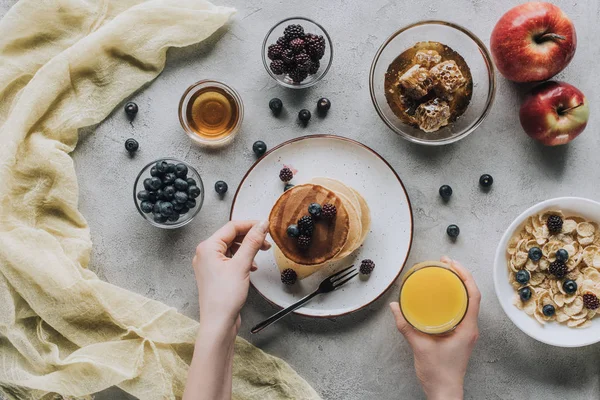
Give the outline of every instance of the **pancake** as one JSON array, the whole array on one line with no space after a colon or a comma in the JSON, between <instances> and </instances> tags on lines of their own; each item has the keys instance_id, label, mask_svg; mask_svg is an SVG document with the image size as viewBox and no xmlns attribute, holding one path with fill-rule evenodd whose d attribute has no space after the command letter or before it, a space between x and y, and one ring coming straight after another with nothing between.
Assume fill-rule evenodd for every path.
<instances>
[{"instance_id":1,"label":"pancake","mask_svg":"<svg viewBox=\"0 0 600 400\"><path fill-rule=\"evenodd\" d=\"M364 198L359 192L354 189L352 189L355 193L357 197L360 204L361 209L361 213L362 233L359 246L356 248L360 247L366 238L370 230L371 221L370 210Z\"/></svg>"},{"instance_id":2,"label":"pancake","mask_svg":"<svg viewBox=\"0 0 600 400\"><path fill-rule=\"evenodd\" d=\"M351 188L340 181L335 179L324 177L315 177L309 182L323 186L335 192L340 193L346 196L351 202L358 211L360 217L361 210L361 206L358 198L355 191Z\"/></svg>"},{"instance_id":3,"label":"pancake","mask_svg":"<svg viewBox=\"0 0 600 400\"><path fill-rule=\"evenodd\" d=\"M346 210L348 211L349 221L348 239L345 245L335 258L337 260L346 257L359 247L362 242L360 241L363 233L360 215L360 208L357 209L345 195L338 192L335 192L337 196L341 198L342 202L346 203Z\"/></svg>"},{"instance_id":4,"label":"pancake","mask_svg":"<svg viewBox=\"0 0 600 400\"><path fill-rule=\"evenodd\" d=\"M346 210L351 207L352 214L357 212L347 199L342 200L342 196L320 185L310 184L295 185L283 193L276 202L271 211L269 218L269 228L272 239L287 259L302 265L310 265L321 264L332 259L345 248L349 236L350 222L351 217ZM297 245L297 239L288 237L286 231L288 226L295 223L303 216L308 214L308 205L314 202L321 204L330 203L335 204L337 211L336 218L330 222L318 222L314 224L314 231L309 249L300 249ZM351 218L355 224L356 214ZM355 239L353 234L352 239L354 244Z\"/></svg>"}]
</instances>

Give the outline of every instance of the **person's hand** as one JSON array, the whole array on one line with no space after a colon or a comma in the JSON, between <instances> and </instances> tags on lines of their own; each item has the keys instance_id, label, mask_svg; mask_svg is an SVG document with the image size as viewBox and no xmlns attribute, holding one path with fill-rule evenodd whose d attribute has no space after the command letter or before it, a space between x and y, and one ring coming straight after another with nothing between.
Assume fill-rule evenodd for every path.
<instances>
[{"instance_id":1,"label":"person's hand","mask_svg":"<svg viewBox=\"0 0 600 400\"><path fill-rule=\"evenodd\" d=\"M256 269L253 259L259 250L267 250L272 246L265 240L268 229L268 221L231 221L217 231L209 238L198 245L192 262L198 287L201 325L234 330L236 334L240 323L240 312L247 298L250 279L250 271Z\"/></svg>"},{"instance_id":2,"label":"person's hand","mask_svg":"<svg viewBox=\"0 0 600 400\"><path fill-rule=\"evenodd\" d=\"M457 262L446 257L442 257L441 261L448 264L463 280L467 289L469 298L469 306L464 319L454 331L447 335L435 336L422 333L414 329L405 319L402 314L398 302L391 303L390 307L395 318L397 327L411 346L414 356L414 363L417 376L420 381L428 400L442 399L446 400L463 398L463 382L470 356L478 338L479 334L477 321L480 305L481 295L470 272Z\"/></svg>"}]
</instances>

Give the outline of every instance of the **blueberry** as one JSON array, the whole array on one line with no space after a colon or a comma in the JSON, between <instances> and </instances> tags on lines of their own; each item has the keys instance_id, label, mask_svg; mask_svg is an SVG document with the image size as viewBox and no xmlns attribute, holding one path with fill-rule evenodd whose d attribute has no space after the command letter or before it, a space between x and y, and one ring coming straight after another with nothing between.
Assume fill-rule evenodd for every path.
<instances>
[{"instance_id":1,"label":"blueberry","mask_svg":"<svg viewBox=\"0 0 600 400\"><path fill-rule=\"evenodd\" d=\"M159 200L167 200L167 198L165 196L163 189L158 189L156 192L157 196Z\"/></svg>"},{"instance_id":2,"label":"blueberry","mask_svg":"<svg viewBox=\"0 0 600 400\"><path fill-rule=\"evenodd\" d=\"M166 186L162 189L163 191L163 193L166 200L172 200L176 191L174 187L172 186Z\"/></svg>"},{"instance_id":3,"label":"blueberry","mask_svg":"<svg viewBox=\"0 0 600 400\"><path fill-rule=\"evenodd\" d=\"M300 236L300 231L297 225L293 224L289 226L288 227L286 231L287 235L292 238L296 238Z\"/></svg>"},{"instance_id":4,"label":"blueberry","mask_svg":"<svg viewBox=\"0 0 600 400\"><path fill-rule=\"evenodd\" d=\"M189 197L194 199L198 197L201 193L200 188L196 186L189 186L188 188L188 192L187 192Z\"/></svg>"},{"instance_id":5,"label":"blueberry","mask_svg":"<svg viewBox=\"0 0 600 400\"><path fill-rule=\"evenodd\" d=\"M163 224L167 222L168 219L169 218L160 214L155 214L154 217L154 221L158 223Z\"/></svg>"},{"instance_id":6,"label":"blueberry","mask_svg":"<svg viewBox=\"0 0 600 400\"><path fill-rule=\"evenodd\" d=\"M529 282L530 278L530 273L526 270L521 270L517 272L515 278L517 282L521 284L525 284Z\"/></svg>"},{"instance_id":7,"label":"blueberry","mask_svg":"<svg viewBox=\"0 0 600 400\"><path fill-rule=\"evenodd\" d=\"M168 164L166 161L162 160L163 161L157 161L155 165L158 173L161 174L162 174L166 173L168 168Z\"/></svg>"},{"instance_id":8,"label":"blueberry","mask_svg":"<svg viewBox=\"0 0 600 400\"><path fill-rule=\"evenodd\" d=\"M189 197L186 192L177 191L176 193L175 191L174 198L175 202L182 204L188 203L187 202L189 198Z\"/></svg>"},{"instance_id":9,"label":"blueberry","mask_svg":"<svg viewBox=\"0 0 600 400\"><path fill-rule=\"evenodd\" d=\"M453 192L452 188L448 185L442 185L439 189L439 195L445 200L447 200L451 197Z\"/></svg>"},{"instance_id":10,"label":"blueberry","mask_svg":"<svg viewBox=\"0 0 600 400\"><path fill-rule=\"evenodd\" d=\"M173 163L168 163L167 168L167 172L170 173L175 173L176 171L176 165Z\"/></svg>"},{"instance_id":11,"label":"blueberry","mask_svg":"<svg viewBox=\"0 0 600 400\"><path fill-rule=\"evenodd\" d=\"M310 215L314 217L318 217L321 215L322 209L321 205L317 203L311 203L308 207L308 211Z\"/></svg>"},{"instance_id":12,"label":"blueberry","mask_svg":"<svg viewBox=\"0 0 600 400\"><path fill-rule=\"evenodd\" d=\"M485 188L492 186L493 182L493 178L491 175L487 174L482 174L479 180L480 185Z\"/></svg>"},{"instance_id":13,"label":"blueberry","mask_svg":"<svg viewBox=\"0 0 600 400\"><path fill-rule=\"evenodd\" d=\"M141 201L148 200L149 198L149 192L146 190L142 190L137 193L137 198Z\"/></svg>"},{"instance_id":14,"label":"blueberry","mask_svg":"<svg viewBox=\"0 0 600 400\"><path fill-rule=\"evenodd\" d=\"M151 203L155 203L158 199L157 193L155 192L149 192L148 202L149 200Z\"/></svg>"},{"instance_id":15,"label":"blueberry","mask_svg":"<svg viewBox=\"0 0 600 400\"><path fill-rule=\"evenodd\" d=\"M192 209L195 207L196 207L196 200L194 199L188 199L188 200L185 205L186 205L187 208Z\"/></svg>"},{"instance_id":16,"label":"blueberry","mask_svg":"<svg viewBox=\"0 0 600 400\"><path fill-rule=\"evenodd\" d=\"M291 188L295 186L294 185L289 183L287 183L284 188L284 191L286 191Z\"/></svg>"},{"instance_id":17,"label":"blueberry","mask_svg":"<svg viewBox=\"0 0 600 400\"><path fill-rule=\"evenodd\" d=\"M567 294L572 294L576 292L578 287L576 282L573 280L565 280L563 283L563 288Z\"/></svg>"},{"instance_id":18,"label":"blueberry","mask_svg":"<svg viewBox=\"0 0 600 400\"><path fill-rule=\"evenodd\" d=\"M215 190L218 194L223 195L227 192L228 188L228 186L226 182L219 180L221 181L217 181L214 186Z\"/></svg>"},{"instance_id":19,"label":"blueberry","mask_svg":"<svg viewBox=\"0 0 600 400\"><path fill-rule=\"evenodd\" d=\"M533 261L538 261L542 258L543 254L541 249L538 247L533 247L529 249L528 253L528 257Z\"/></svg>"},{"instance_id":20,"label":"blueberry","mask_svg":"<svg viewBox=\"0 0 600 400\"><path fill-rule=\"evenodd\" d=\"M548 317L550 317L554 315L555 313L555 308L553 305L549 304L548 304L544 306L542 310L544 315Z\"/></svg>"},{"instance_id":21,"label":"blueberry","mask_svg":"<svg viewBox=\"0 0 600 400\"><path fill-rule=\"evenodd\" d=\"M556 259L560 261L566 262L568 260L569 256L568 252L564 249L560 249L556 251Z\"/></svg>"},{"instance_id":22,"label":"blueberry","mask_svg":"<svg viewBox=\"0 0 600 400\"><path fill-rule=\"evenodd\" d=\"M143 182L143 184L144 188L148 191L152 191L153 190L151 184L152 178L146 178Z\"/></svg>"},{"instance_id":23,"label":"blueberry","mask_svg":"<svg viewBox=\"0 0 600 400\"><path fill-rule=\"evenodd\" d=\"M264 141L255 141L252 148L257 157L260 157L266 153L267 147Z\"/></svg>"},{"instance_id":24,"label":"blueberry","mask_svg":"<svg viewBox=\"0 0 600 400\"><path fill-rule=\"evenodd\" d=\"M520 289L519 288L518 292L520 299L525 302L526 301L527 301L531 298L532 294L531 289L528 287L524 287Z\"/></svg>"},{"instance_id":25,"label":"blueberry","mask_svg":"<svg viewBox=\"0 0 600 400\"><path fill-rule=\"evenodd\" d=\"M322 98L318 100L317 105L317 109L320 114L326 114L328 110L329 110L331 106L331 102L326 98Z\"/></svg>"},{"instance_id":26,"label":"blueberry","mask_svg":"<svg viewBox=\"0 0 600 400\"><path fill-rule=\"evenodd\" d=\"M179 211L185 207L185 203L180 203L176 201L174 203L173 201L173 206L174 210L175 210Z\"/></svg>"},{"instance_id":27,"label":"blueberry","mask_svg":"<svg viewBox=\"0 0 600 400\"><path fill-rule=\"evenodd\" d=\"M160 207L160 214L167 217L171 215L174 211L173 205L171 202L165 201L166 202L161 202Z\"/></svg>"},{"instance_id":28,"label":"blueberry","mask_svg":"<svg viewBox=\"0 0 600 400\"><path fill-rule=\"evenodd\" d=\"M168 218L169 221L174 222L178 221L179 217L180 219L180 215L177 211L173 211L173 212Z\"/></svg>"},{"instance_id":29,"label":"blueberry","mask_svg":"<svg viewBox=\"0 0 600 400\"><path fill-rule=\"evenodd\" d=\"M142 201L140 204L140 209L145 213L149 213L153 211L153 209L154 205L148 201Z\"/></svg>"},{"instance_id":30,"label":"blueberry","mask_svg":"<svg viewBox=\"0 0 600 400\"><path fill-rule=\"evenodd\" d=\"M183 207L179 212L181 213L179 214L183 214L182 215L187 213L189 212L189 208L185 207Z\"/></svg>"},{"instance_id":31,"label":"blueberry","mask_svg":"<svg viewBox=\"0 0 600 400\"><path fill-rule=\"evenodd\" d=\"M156 202L153 207L153 211L151 211L155 214L159 214L160 216L160 207L162 203L160 200Z\"/></svg>"},{"instance_id":32,"label":"blueberry","mask_svg":"<svg viewBox=\"0 0 600 400\"><path fill-rule=\"evenodd\" d=\"M458 226L454 224L452 224L447 227L447 233L449 237L455 238L459 236L460 232L460 230Z\"/></svg>"},{"instance_id":33,"label":"blueberry","mask_svg":"<svg viewBox=\"0 0 600 400\"><path fill-rule=\"evenodd\" d=\"M127 102L129 103L126 103L124 108L125 112L130 119L133 119L136 115L138 112L138 107L136 103L132 102Z\"/></svg>"},{"instance_id":34,"label":"blueberry","mask_svg":"<svg viewBox=\"0 0 600 400\"><path fill-rule=\"evenodd\" d=\"M171 172L166 172L162 178L163 183L167 185L170 185L174 183L174 182L177 178L175 174Z\"/></svg>"},{"instance_id":35,"label":"blueberry","mask_svg":"<svg viewBox=\"0 0 600 400\"><path fill-rule=\"evenodd\" d=\"M310 111L306 109L303 109L299 111L298 116L299 120L305 124L311 119L311 115Z\"/></svg>"},{"instance_id":36,"label":"blueberry","mask_svg":"<svg viewBox=\"0 0 600 400\"><path fill-rule=\"evenodd\" d=\"M283 107L283 105L282 101L278 98L272 98L269 103L269 107L273 113L277 115L278 114L282 111Z\"/></svg>"},{"instance_id":37,"label":"blueberry","mask_svg":"<svg viewBox=\"0 0 600 400\"><path fill-rule=\"evenodd\" d=\"M150 170L150 175L154 177L154 176L158 176L159 174L157 170L156 166L152 166Z\"/></svg>"},{"instance_id":38,"label":"blueberry","mask_svg":"<svg viewBox=\"0 0 600 400\"><path fill-rule=\"evenodd\" d=\"M181 163L180 163L175 166L175 173L178 178L186 178L186 177L188 173L188 168L185 164Z\"/></svg>"},{"instance_id":39,"label":"blueberry","mask_svg":"<svg viewBox=\"0 0 600 400\"><path fill-rule=\"evenodd\" d=\"M192 178L187 178L186 181L188 184L188 186L197 186L197 185L196 181Z\"/></svg>"},{"instance_id":40,"label":"blueberry","mask_svg":"<svg viewBox=\"0 0 600 400\"><path fill-rule=\"evenodd\" d=\"M150 185L151 189L155 191L161 188L162 184L162 182L160 178L158 177L154 177L150 178Z\"/></svg>"},{"instance_id":41,"label":"blueberry","mask_svg":"<svg viewBox=\"0 0 600 400\"><path fill-rule=\"evenodd\" d=\"M129 153L133 153L137 151L139 148L139 144L135 139L131 138L130 138L125 141L125 148Z\"/></svg>"},{"instance_id":42,"label":"blueberry","mask_svg":"<svg viewBox=\"0 0 600 400\"><path fill-rule=\"evenodd\" d=\"M178 178L174 181L175 190L176 189L179 191L187 191L188 187L188 184L184 179Z\"/></svg>"}]
</instances>

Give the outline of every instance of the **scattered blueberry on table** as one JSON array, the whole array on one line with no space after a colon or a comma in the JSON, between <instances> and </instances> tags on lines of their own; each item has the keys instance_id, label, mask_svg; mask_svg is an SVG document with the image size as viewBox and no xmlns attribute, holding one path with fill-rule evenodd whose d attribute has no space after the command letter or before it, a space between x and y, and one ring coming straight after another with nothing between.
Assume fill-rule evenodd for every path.
<instances>
[{"instance_id":1,"label":"scattered blueberry on table","mask_svg":"<svg viewBox=\"0 0 600 400\"><path fill-rule=\"evenodd\" d=\"M329 99L325 98L320 98L317 102L317 109L320 115L325 115L331 107L331 103Z\"/></svg>"},{"instance_id":2,"label":"scattered blueberry on table","mask_svg":"<svg viewBox=\"0 0 600 400\"><path fill-rule=\"evenodd\" d=\"M293 187L294 187L294 185L290 183L286 183L286 185L284 187L284 192Z\"/></svg>"},{"instance_id":3,"label":"scattered blueberry on table","mask_svg":"<svg viewBox=\"0 0 600 400\"><path fill-rule=\"evenodd\" d=\"M460 232L460 230L458 226L454 224L452 224L447 227L447 235L451 237L452 238L456 238L459 236Z\"/></svg>"},{"instance_id":4,"label":"scattered blueberry on table","mask_svg":"<svg viewBox=\"0 0 600 400\"><path fill-rule=\"evenodd\" d=\"M228 187L227 183L221 180L220 180L215 183L215 190L219 195L223 195L228 191Z\"/></svg>"},{"instance_id":5,"label":"scattered blueberry on table","mask_svg":"<svg viewBox=\"0 0 600 400\"><path fill-rule=\"evenodd\" d=\"M138 112L138 107L136 103L132 102L128 102L127 104L126 102L124 109L127 116L132 120L134 119Z\"/></svg>"},{"instance_id":6,"label":"scattered blueberry on table","mask_svg":"<svg viewBox=\"0 0 600 400\"><path fill-rule=\"evenodd\" d=\"M301 109L298 114L298 118L302 123L306 125L311 118L311 114L309 110L305 109Z\"/></svg>"},{"instance_id":7,"label":"scattered blueberry on table","mask_svg":"<svg viewBox=\"0 0 600 400\"><path fill-rule=\"evenodd\" d=\"M283 108L283 104L281 100L278 98L272 98L269 103L269 107L274 114L276 115L280 114Z\"/></svg>"},{"instance_id":8,"label":"scattered blueberry on table","mask_svg":"<svg viewBox=\"0 0 600 400\"><path fill-rule=\"evenodd\" d=\"M453 193L453 192L452 188L448 185L442 185L439 189L439 193L443 200L449 200Z\"/></svg>"},{"instance_id":9,"label":"scattered blueberry on table","mask_svg":"<svg viewBox=\"0 0 600 400\"><path fill-rule=\"evenodd\" d=\"M493 182L493 178L491 175L487 174L482 174L479 180L480 185L484 188L488 188L492 186Z\"/></svg>"},{"instance_id":10,"label":"scattered blueberry on table","mask_svg":"<svg viewBox=\"0 0 600 400\"><path fill-rule=\"evenodd\" d=\"M265 143L265 142L259 140L259 141L254 142L253 146L252 148L257 157L262 157L265 153L267 151L267 147Z\"/></svg>"},{"instance_id":11,"label":"scattered blueberry on table","mask_svg":"<svg viewBox=\"0 0 600 400\"><path fill-rule=\"evenodd\" d=\"M139 148L139 144L136 139L130 138L125 141L125 149L131 154L135 153Z\"/></svg>"}]
</instances>

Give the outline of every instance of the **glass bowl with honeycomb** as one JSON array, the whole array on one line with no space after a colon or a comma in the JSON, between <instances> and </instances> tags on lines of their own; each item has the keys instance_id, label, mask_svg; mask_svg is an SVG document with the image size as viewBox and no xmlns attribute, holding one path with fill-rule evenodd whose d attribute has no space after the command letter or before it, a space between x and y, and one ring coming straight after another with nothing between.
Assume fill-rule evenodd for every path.
<instances>
[{"instance_id":1,"label":"glass bowl with honeycomb","mask_svg":"<svg viewBox=\"0 0 600 400\"><path fill-rule=\"evenodd\" d=\"M467 29L451 23L442 21L422 21L400 29L390 36L377 51L370 70L370 94L376 110L384 122L395 132L409 141L427 145L441 145L458 141L473 132L484 121L490 110L495 96L495 78L492 60L483 42Z\"/></svg>"}]
</instances>

